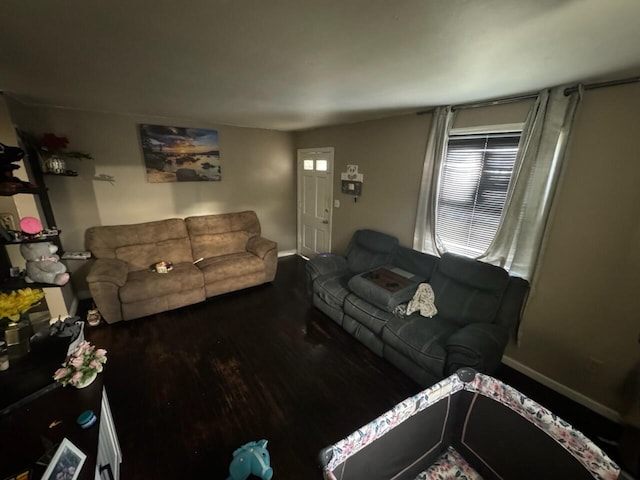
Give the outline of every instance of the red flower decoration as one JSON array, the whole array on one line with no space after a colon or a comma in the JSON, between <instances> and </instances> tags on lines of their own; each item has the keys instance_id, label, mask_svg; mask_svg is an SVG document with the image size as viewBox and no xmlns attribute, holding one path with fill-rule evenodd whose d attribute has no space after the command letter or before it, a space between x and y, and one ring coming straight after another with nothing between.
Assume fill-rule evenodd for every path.
<instances>
[{"instance_id":1,"label":"red flower decoration","mask_svg":"<svg viewBox=\"0 0 640 480\"><path fill-rule=\"evenodd\" d=\"M45 133L42 137L40 143L41 147L45 150L54 152L64 150L67 146L69 142L66 137L59 137L52 133Z\"/></svg>"}]
</instances>

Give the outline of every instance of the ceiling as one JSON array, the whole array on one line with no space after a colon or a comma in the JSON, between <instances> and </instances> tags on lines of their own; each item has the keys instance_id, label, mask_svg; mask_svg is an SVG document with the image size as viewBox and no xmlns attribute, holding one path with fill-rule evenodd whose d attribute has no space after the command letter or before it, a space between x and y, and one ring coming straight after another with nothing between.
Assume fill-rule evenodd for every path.
<instances>
[{"instance_id":1,"label":"ceiling","mask_svg":"<svg viewBox=\"0 0 640 480\"><path fill-rule=\"evenodd\" d=\"M126 114L164 116L173 120L226 124L282 130L295 130L382 117L436 105L455 104L512 95L564 83L620 78L640 75L640 0L191 0L187 1L151 0L115 1L97 0L1 0L0 5L0 90L25 103Z\"/></svg>"}]
</instances>

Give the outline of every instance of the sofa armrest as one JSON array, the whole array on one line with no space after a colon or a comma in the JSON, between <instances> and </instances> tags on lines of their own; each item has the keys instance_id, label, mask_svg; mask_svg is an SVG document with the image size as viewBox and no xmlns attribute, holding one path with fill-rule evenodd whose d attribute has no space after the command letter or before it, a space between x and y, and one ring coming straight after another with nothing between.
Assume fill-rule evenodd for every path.
<instances>
[{"instance_id":1,"label":"sofa armrest","mask_svg":"<svg viewBox=\"0 0 640 480\"><path fill-rule=\"evenodd\" d=\"M123 319L120 299L119 294L119 290L126 282L128 270L128 266L126 262L120 260L119 259L97 259L93 264L87 277L87 281L94 303L107 323L114 323Z\"/></svg>"},{"instance_id":2,"label":"sofa armrest","mask_svg":"<svg viewBox=\"0 0 640 480\"><path fill-rule=\"evenodd\" d=\"M320 276L325 275L330 273L345 272L345 273L349 271L347 261L345 257L337 255L325 255L321 256L317 256L311 259L307 262L306 269L308 278L312 282Z\"/></svg>"},{"instance_id":3,"label":"sofa armrest","mask_svg":"<svg viewBox=\"0 0 640 480\"><path fill-rule=\"evenodd\" d=\"M447 339L445 346L447 356L444 375L450 375L462 367L471 367L483 373L492 373L499 365L508 341L509 331L501 325L482 323L472 323L458 330Z\"/></svg>"},{"instance_id":4,"label":"sofa armrest","mask_svg":"<svg viewBox=\"0 0 640 480\"><path fill-rule=\"evenodd\" d=\"M270 250L277 250L277 243L259 236L254 236L249 239L246 247L248 252L252 253L259 257L263 260Z\"/></svg>"},{"instance_id":5,"label":"sofa armrest","mask_svg":"<svg viewBox=\"0 0 640 480\"><path fill-rule=\"evenodd\" d=\"M92 266L87 278L87 282L90 283L105 282L114 284L121 288L125 283L127 278L128 268L127 263L123 261L115 259L97 259Z\"/></svg>"},{"instance_id":6,"label":"sofa armrest","mask_svg":"<svg viewBox=\"0 0 640 480\"><path fill-rule=\"evenodd\" d=\"M516 277L511 277L508 285L502 299L500 308L497 314L496 322L508 329L512 338L516 339L519 326L530 288L529 281Z\"/></svg>"}]
</instances>

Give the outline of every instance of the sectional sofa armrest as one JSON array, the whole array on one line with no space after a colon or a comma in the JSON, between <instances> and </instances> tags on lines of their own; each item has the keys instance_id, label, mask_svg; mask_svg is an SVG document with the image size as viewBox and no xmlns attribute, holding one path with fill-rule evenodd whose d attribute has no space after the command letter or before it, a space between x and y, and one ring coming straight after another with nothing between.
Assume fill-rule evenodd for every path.
<instances>
[{"instance_id":1,"label":"sectional sofa armrest","mask_svg":"<svg viewBox=\"0 0 640 480\"><path fill-rule=\"evenodd\" d=\"M460 368L465 366L473 368L484 373L492 373L499 365L508 341L509 331L501 325L484 323L472 323L458 330L447 339L445 346L447 356L444 375L450 375Z\"/></svg>"},{"instance_id":2,"label":"sectional sofa armrest","mask_svg":"<svg viewBox=\"0 0 640 480\"><path fill-rule=\"evenodd\" d=\"M91 295L96 306L107 323L112 323L123 320L121 304L119 296L119 290L126 282L128 270L128 266L126 262L120 260L104 258L95 260L87 277L87 281Z\"/></svg>"},{"instance_id":3,"label":"sectional sofa armrest","mask_svg":"<svg viewBox=\"0 0 640 480\"><path fill-rule=\"evenodd\" d=\"M87 282L90 283L104 282L114 284L119 287L122 287L125 283L127 278L128 268L127 263L123 261L115 259L97 259L92 266L87 278Z\"/></svg>"},{"instance_id":4,"label":"sectional sofa armrest","mask_svg":"<svg viewBox=\"0 0 640 480\"><path fill-rule=\"evenodd\" d=\"M527 280L517 277L511 277L501 302L500 308L497 314L496 322L508 329L510 335L514 340L517 336L517 333L522 315L530 289L530 285Z\"/></svg>"},{"instance_id":5,"label":"sectional sofa armrest","mask_svg":"<svg viewBox=\"0 0 640 480\"><path fill-rule=\"evenodd\" d=\"M345 257L337 255L324 255L322 256L317 256L311 259L307 262L306 269L308 278L312 282L319 277L330 273L345 272L345 273L349 271L347 261Z\"/></svg>"},{"instance_id":6,"label":"sectional sofa armrest","mask_svg":"<svg viewBox=\"0 0 640 480\"><path fill-rule=\"evenodd\" d=\"M277 243L259 236L254 236L249 239L246 247L248 252L252 253L259 257L259 258L264 259L265 257L270 251L275 250L277 251Z\"/></svg>"}]
</instances>

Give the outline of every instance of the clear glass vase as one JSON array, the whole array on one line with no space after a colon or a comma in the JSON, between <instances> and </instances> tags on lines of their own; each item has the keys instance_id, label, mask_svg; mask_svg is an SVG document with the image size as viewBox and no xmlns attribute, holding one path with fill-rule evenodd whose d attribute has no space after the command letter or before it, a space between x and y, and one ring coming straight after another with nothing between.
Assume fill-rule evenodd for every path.
<instances>
[{"instance_id":1,"label":"clear glass vase","mask_svg":"<svg viewBox=\"0 0 640 480\"><path fill-rule=\"evenodd\" d=\"M45 159L44 168L47 173L58 174L64 174L66 171L66 164L65 160L60 156L56 155L52 155Z\"/></svg>"}]
</instances>

